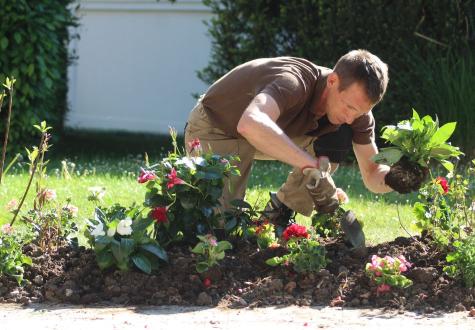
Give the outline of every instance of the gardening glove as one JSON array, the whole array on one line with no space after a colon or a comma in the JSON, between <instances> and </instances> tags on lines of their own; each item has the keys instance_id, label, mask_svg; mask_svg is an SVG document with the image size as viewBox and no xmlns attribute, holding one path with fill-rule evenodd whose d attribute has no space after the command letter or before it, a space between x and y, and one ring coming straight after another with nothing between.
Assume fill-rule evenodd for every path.
<instances>
[{"instance_id":1,"label":"gardening glove","mask_svg":"<svg viewBox=\"0 0 475 330\"><path fill-rule=\"evenodd\" d=\"M305 185L315 205L315 210L319 213L333 213L338 208L339 204L337 196L336 187L330 174L330 163L328 157L319 157L319 168L306 168L302 170L305 177L306 185Z\"/></svg>"}]
</instances>

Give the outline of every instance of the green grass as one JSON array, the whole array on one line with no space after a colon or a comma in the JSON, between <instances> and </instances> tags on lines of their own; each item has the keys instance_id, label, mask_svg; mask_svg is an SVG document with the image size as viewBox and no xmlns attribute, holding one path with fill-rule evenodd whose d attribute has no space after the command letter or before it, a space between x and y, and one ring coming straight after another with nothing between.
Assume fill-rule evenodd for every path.
<instances>
[{"instance_id":1,"label":"green grass","mask_svg":"<svg viewBox=\"0 0 475 330\"><path fill-rule=\"evenodd\" d=\"M139 153L130 156L122 157L115 155L106 155L91 157L71 154L68 156L67 167L72 176L69 180L62 178L61 159L55 156L48 167L47 187L56 190L58 198L57 202L59 206L66 203L66 199L70 198L72 204L79 208L78 220L83 221L93 214L94 205L87 200L89 193L88 188L94 186L106 187L106 194L103 201L103 205L110 205L114 203L129 205L134 202L142 204L146 189L135 181L140 168L144 161L144 155ZM356 167L349 166L338 169L334 177L336 184L345 190L349 196L351 202L344 207L353 210L363 223L368 243L373 244L391 240L398 236L407 236L406 232L400 228L396 204L399 205L400 218L405 227L409 229L412 218L411 204L415 196L401 196L394 193L383 195L375 195L366 190L363 185ZM290 168L277 162L257 161L250 179L247 200L261 210L267 201L269 191L276 191L285 180ZM0 224L10 221L12 214L6 210L5 205L13 198L19 200L27 183L27 165L19 162L5 178L0 186ZM30 208L33 196L32 188L23 210ZM296 219L303 224L308 224L311 219L300 216ZM160 157L158 151L151 163Z\"/></svg>"}]
</instances>

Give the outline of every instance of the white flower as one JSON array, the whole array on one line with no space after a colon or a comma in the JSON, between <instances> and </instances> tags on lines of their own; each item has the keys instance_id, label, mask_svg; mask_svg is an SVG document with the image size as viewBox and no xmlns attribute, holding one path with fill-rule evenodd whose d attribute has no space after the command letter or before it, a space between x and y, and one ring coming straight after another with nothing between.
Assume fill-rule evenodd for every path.
<instances>
[{"instance_id":1,"label":"white flower","mask_svg":"<svg viewBox=\"0 0 475 330\"><path fill-rule=\"evenodd\" d=\"M105 190L107 190L103 187L96 186L92 187L89 187L88 190L90 193L90 194L89 198L95 200L101 201L105 194Z\"/></svg>"},{"instance_id":2,"label":"white flower","mask_svg":"<svg viewBox=\"0 0 475 330\"><path fill-rule=\"evenodd\" d=\"M202 166L206 165L206 161L203 157L199 157L199 156L197 157L192 157L193 162L198 165Z\"/></svg>"},{"instance_id":3,"label":"white flower","mask_svg":"<svg viewBox=\"0 0 475 330\"><path fill-rule=\"evenodd\" d=\"M112 237L114 236L116 232L116 228L114 227L112 227L108 229L107 232L107 236Z\"/></svg>"},{"instance_id":4,"label":"white flower","mask_svg":"<svg viewBox=\"0 0 475 330\"><path fill-rule=\"evenodd\" d=\"M117 233L119 233L121 235L129 235L132 233L132 229L131 227L132 223L132 219L128 217L127 218L120 221L117 226Z\"/></svg>"},{"instance_id":5,"label":"white flower","mask_svg":"<svg viewBox=\"0 0 475 330\"><path fill-rule=\"evenodd\" d=\"M102 222L99 222L90 233L91 235L95 237L100 236L104 236L105 234L104 227Z\"/></svg>"},{"instance_id":6,"label":"white flower","mask_svg":"<svg viewBox=\"0 0 475 330\"><path fill-rule=\"evenodd\" d=\"M472 202L469 208L469 211L474 212L475 212L475 201L472 201Z\"/></svg>"},{"instance_id":7,"label":"white flower","mask_svg":"<svg viewBox=\"0 0 475 330\"><path fill-rule=\"evenodd\" d=\"M182 157L182 158L176 161L175 164L178 165L184 164L185 165L189 168L193 170L197 169L196 168L194 164L190 159L191 158L186 157Z\"/></svg>"}]
</instances>

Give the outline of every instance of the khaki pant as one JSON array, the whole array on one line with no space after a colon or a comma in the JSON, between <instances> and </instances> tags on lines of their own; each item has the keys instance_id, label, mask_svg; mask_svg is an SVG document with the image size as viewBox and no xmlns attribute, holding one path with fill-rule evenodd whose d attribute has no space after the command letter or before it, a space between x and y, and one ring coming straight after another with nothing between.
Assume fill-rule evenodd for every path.
<instances>
[{"instance_id":1,"label":"khaki pant","mask_svg":"<svg viewBox=\"0 0 475 330\"><path fill-rule=\"evenodd\" d=\"M231 200L244 198L248 180L254 159L265 160L271 160L273 159L263 154L258 151L244 139L239 139L226 135L226 133L212 125L207 116L205 110L200 101L196 105L189 116L185 132L185 147L193 138L199 138L204 152L211 150L214 153L224 156L229 155L238 155L241 161L235 164L239 170L242 176L232 176L228 179L225 178L225 188L221 202L224 208L229 208ZM299 168L294 168L290 173L286 181L280 188L277 194L280 201L293 210L306 216L310 216L314 208L313 202L304 184L304 177ZM314 154L312 144L314 137L307 136L303 136L292 140L294 143L313 155ZM336 164L332 164L332 168L336 169Z\"/></svg>"}]
</instances>

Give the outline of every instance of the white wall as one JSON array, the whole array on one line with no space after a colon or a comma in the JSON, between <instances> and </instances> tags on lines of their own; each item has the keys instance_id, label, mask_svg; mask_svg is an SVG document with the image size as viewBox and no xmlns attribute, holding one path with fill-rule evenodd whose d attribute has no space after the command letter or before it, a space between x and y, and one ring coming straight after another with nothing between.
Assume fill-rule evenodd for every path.
<instances>
[{"instance_id":1,"label":"white wall","mask_svg":"<svg viewBox=\"0 0 475 330\"><path fill-rule=\"evenodd\" d=\"M211 42L207 34L207 29L203 22L211 17L209 9L201 4L200 0L177 1L173 3L163 0L158 1L154 0L105 0L101 1L81 0L78 14L81 16L79 29L80 39L73 42L71 46L76 52L78 59L69 69L69 96L70 109L65 122L67 127L108 130L120 130L155 133L168 133L168 126L174 127L181 132L189 112L196 103L191 94L204 92L208 87L196 77L196 72L208 64Z\"/></svg>"}]
</instances>

